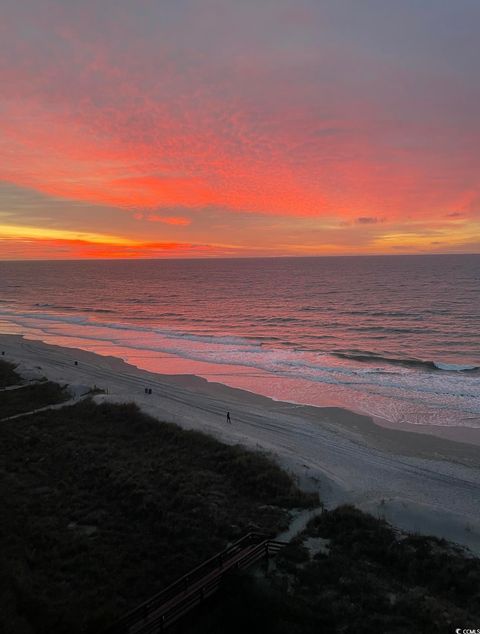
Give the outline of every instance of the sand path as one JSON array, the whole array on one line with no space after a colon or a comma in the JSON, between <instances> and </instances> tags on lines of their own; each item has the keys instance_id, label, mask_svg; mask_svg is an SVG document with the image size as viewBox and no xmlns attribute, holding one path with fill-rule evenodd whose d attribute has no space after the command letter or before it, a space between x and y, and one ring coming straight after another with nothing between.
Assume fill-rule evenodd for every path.
<instances>
[{"instance_id":1,"label":"sand path","mask_svg":"<svg viewBox=\"0 0 480 634\"><path fill-rule=\"evenodd\" d=\"M59 403L48 405L43 407L28 411L17 414L0 419L0 423L17 419L30 416L35 414L41 412L52 410L57 410L67 406L73 405L87 397L83 397L77 398L76 397Z\"/></svg>"}]
</instances>

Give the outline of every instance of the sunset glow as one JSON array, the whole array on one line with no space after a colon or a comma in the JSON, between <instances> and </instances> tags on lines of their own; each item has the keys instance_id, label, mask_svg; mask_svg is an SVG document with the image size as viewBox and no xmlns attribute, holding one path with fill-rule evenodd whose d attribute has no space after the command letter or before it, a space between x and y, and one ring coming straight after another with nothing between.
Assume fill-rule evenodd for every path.
<instances>
[{"instance_id":1,"label":"sunset glow","mask_svg":"<svg viewBox=\"0 0 480 634\"><path fill-rule=\"evenodd\" d=\"M379 3L290 1L234 2L230 0L209 0L201 4L114 0L89 1L6 0L0 27L0 259L127 257L191 257L473 252L480 251L480 84L478 77L480 4L471 0L417 4L412 1Z\"/></svg>"}]
</instances>

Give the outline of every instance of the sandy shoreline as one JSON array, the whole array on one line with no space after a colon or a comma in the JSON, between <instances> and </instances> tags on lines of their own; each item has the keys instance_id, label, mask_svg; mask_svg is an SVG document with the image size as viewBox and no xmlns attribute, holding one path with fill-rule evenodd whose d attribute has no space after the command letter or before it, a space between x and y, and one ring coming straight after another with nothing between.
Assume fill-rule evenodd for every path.
<instances>
[{"instance_id":1,"label":"sandy shoreline","mask_svg":"<svg viewBox=\"0 0 480 634\"><path fill-rule=\"evenodd\" d=\"M118 359L79 350L50 345L13 335L0 335L0 349L5 351L5 359L20 363L20 370L45 376L52 380L72 384L95 385L108 391L108 395L100 397L115 402L135 401L143 410L159 419L175 422L183 427L202 430L227 443L238 443L272 452L283 466L294 473L303 487L319 491L322 501L329 507L346 502L353 503L363 509L384 517L401 528L443 536L480 552L480 521L478 510L480 499L480 455L478 430L460 430L460 442L425 434L381 427L367 417L339 408L322 408L284 403L190 375L162 375L141 370ZM232 426L226 423L226 410L232 413ZM145 387L152 387L152 395L145 395Z\"/></svg>"}]
</instances>

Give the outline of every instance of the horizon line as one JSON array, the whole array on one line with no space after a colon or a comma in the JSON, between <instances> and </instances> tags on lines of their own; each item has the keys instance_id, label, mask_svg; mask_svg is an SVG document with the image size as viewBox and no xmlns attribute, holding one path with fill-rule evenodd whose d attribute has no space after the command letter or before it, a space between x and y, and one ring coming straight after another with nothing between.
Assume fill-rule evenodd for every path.
<instances>
[{"instance_id":1,"label":"horizon line","mask_svg":"<svg viewBox=\"0 0 480 634\"><path fill-rule=\"evenodd\" d=\"M423 253L363 254L339 254L317 255L289 255L237 256L171 257L141 258L142 257L128 258L52 258L54 259L42 258L0 259L0 263L29 262L112 262L119 261L124 262L147 261L181 261L185 260L189 261L193 260L198 261L225 260L243 260L266 259L270 260L279 259L298 259L359 258L376 257L380 258L401 257L425 257L448 256L480 256L480 252L444 252L440 253Z\"/></svg>"}]
</instances>

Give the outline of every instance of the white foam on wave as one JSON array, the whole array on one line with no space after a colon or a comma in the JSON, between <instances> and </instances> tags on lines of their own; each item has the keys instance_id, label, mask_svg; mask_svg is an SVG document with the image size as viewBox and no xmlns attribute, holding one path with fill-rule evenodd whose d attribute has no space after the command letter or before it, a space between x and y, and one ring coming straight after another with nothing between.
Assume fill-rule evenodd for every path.
<instances>
[{"instance_id":1,"label":"white foam on wave","mask_svg":"<svg viewBox=\"0 0 480 634\"><path fill-rule=\"evenodd\" d=\"M143 326L111 322L93 322L87 318L78 316L78 317L33 312L25 313L19 313L7 311L1 311L0 317L7 317L17 322L24 320L36 320L56 323L59 324L83 326L89 328L102 328L114 330L127 331L134 333L150 333L164 336L168 338L210 343L221 345L252 346L261 344L260 340L224 335L205 335L188 332L183 332L166 329L161 329ZM44 328L41 323L36 326L42 329ZM32 323L28 325L32 328Z\"/></svg>"},{"instance_id":2,"label":"white foam on wave","mask_svg":"<svg viewBox=\"0 0 480 634\"><path fill-rule=\"evenodd\" d=\"M456 372L460 372L471 371L479 369L479 366L473 365L468 365L456 364L441 362L434 362L433 363L436 368L440 370Z\"/></svg>"},{"instance_id":3,"label":"white foam on wave","mask_svg":"<svg viewBox=\"0 0 480 634\"><path fill-rule=\"evenodd\" d=\"M312 386L321 384L350 390L361 400L366 393L374 400L388 398L405 403L433 407L438 411L456 411L458 420L474 415L480 415L480 389L478 378L472 375L450 372L426 372L418 368L405 368L392 372L378 360L367 365L352 359L340 359L333 355L283 348L265 347L258 341L237 337L218 335L206 335L127 324L93 321L81 316L61 316L45 313L17 313L9 312L9 319L47 342L56 337L81 338L86 342L104 342L114 350L122 348L134 351L145 351L154 354L161 353L199 362L256 369L269 374L273 383L282 377L306 382ZM281 400L294 400L294 394L290 392L289 397Z\"/></svg>"}]
</instances>

